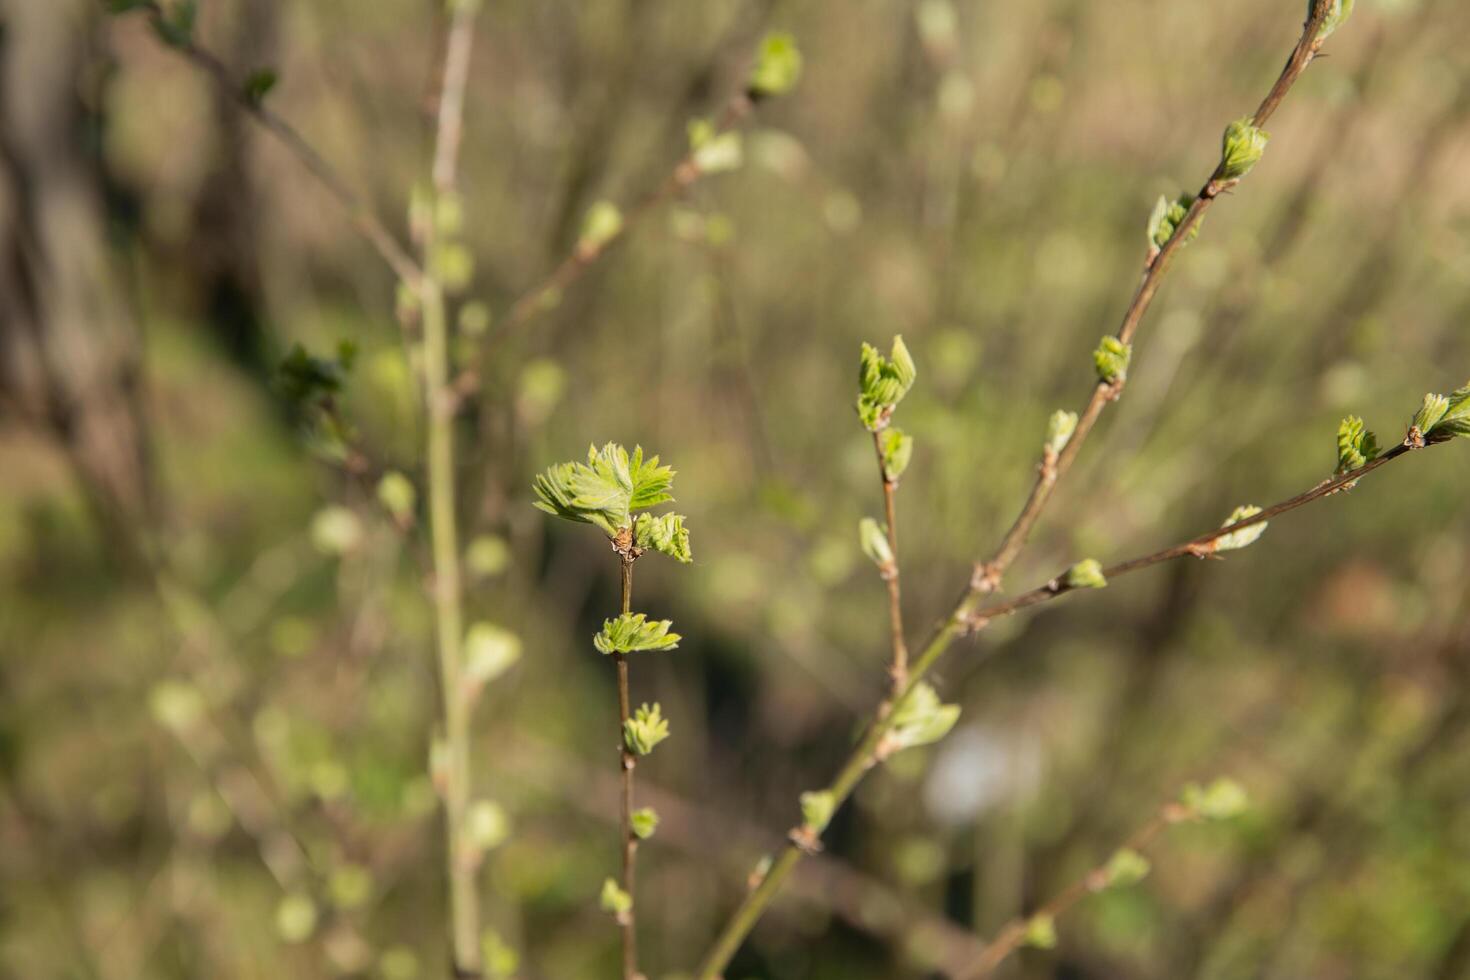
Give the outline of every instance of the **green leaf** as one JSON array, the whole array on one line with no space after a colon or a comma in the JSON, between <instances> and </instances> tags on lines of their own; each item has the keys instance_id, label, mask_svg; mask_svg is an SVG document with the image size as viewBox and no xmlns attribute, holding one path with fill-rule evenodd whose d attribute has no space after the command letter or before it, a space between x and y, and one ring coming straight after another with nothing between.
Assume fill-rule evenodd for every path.
<instances>
[{"instance_id":1,"label":"green leaf","mask_svg":"<svg viewBox=\"0 0 1470 980\"><path fill-rule=\"evenodd\" d=\"M1147 228L1147 238L1155 248L1161 249L1170 241L1178 227L1182 225L1195 199L1192 195L1183 194L1171 202L1165 196L1160 196L1150 216ZM1199 234L1200 222L1195 222L1185 243L1193 240Z\"/></svg>"},{"instance_id":2,"label":"green leaf","mask_svg":"<svg viewBox=\"0 0 1470 980\"><path fill-rule=\"evenodd\" d=\"M669 632L672 622L668 620L651 621L642 613L625 613L614 619L605 621L603 629L594 638L594 647L604 654L667 650L676 648L681 638L679 634Z\"/></svg>"},{"instance_id":3,"label":"green leaf","mask_svg":"<svg viewBox=\"0 0 1470 980\"><path fill-rule=\"evenodd\" d=\"M608 877L604 881L600 895L599 902L602 911L619 917L624 916L632 909L633 903L632 897L618 885L614 878Z\"/></svg>"},{"instance_id":4,"label":"green leaf","mask_svg":"<svg viewBox=\"0 0 1470 980\"><path fill-rule=\"evenodd\" d=\"M821 834L828 826L835 810L836 802L834 794L829 790L803 792L799 799L804 828L817 835Z\"/></svg>"},{"instance_id":5,"label":"green leaf","mask_svg":"<svg viewBox=\"0 0 1470 980\"><path fill-rule=\"evenodd\" d=\"M1264 521L1249 526L1238 531L1223 535L1215 539L1214 548L1215 552L1237 550L1248 546L1259 539L1268 527L1269 522ZM1243 505L1236 508L1221 526L1227 528L1243 520L1253 517L1261 512L1261 508L1253 505Z\"/></svg>"},{"instance_id":6,"label":"green leaf","mask_svg":"<svg viewBox=\"0 0 1470 980\"><path fill-rule=\"evenodd\" d=\"M1100 380L1108 384L1115 384L1126 380L1127 372L1131 359L1131 345L1124 343L1116 337L1110 335L1104 337L1093 354L1095 366Z\"/></svg>"},{"instance_id":7,"label":"green leaf","mask_svg":"<svg viewBox=\"0 0 1470 980\"><path fill-rule=\"evenodd\" d=\"M890 570L894 563L894 557L885 530L876 520L870 517L863 517L859 523L860 545L864 553L882 570Z\"/></svg>"},{"instance_id":8,"label":"green leaf","mask_svg":"<svg viewBox=\"0 0 1470 980\"><path fill-rule=\"evenodd\" d=\"M1058 938L1053 917L1049 915L1037 914L1027 921L1022 940L1024 946L1040 949L1051 949L1056 946Z\"/></svg>"},{"instance_id":9,"label":"green leaf","mask_svg":"<svg viewBox=\"0 0 1470 980\"><path fill-rule=\"evenodd\" d=\"M914 444L913 439L897 427L889 427L883 431L880 437L880 448L882 456L883 477L887 483L896 484L910 463Z\"/></svg>"},{"instance_id":10,"label":"green leaf","mask_svg":"<svg viewBox=\"0 0 1470 980\"><path fill-rule=\"evenodd\" d=\"M860 393L857 403L857 411L864 425L871 431L879 431L886 427L893 410L905 396L916 378L916 367L901 336L895 336L889 357L885 358L873 345L865 343L861 346L859 382Z\"/></svg>"},{"instance_id":11,"label":"green leaf","mask_svg":"<svg viewBox=\"0 0 1470 980\"><path fill-rule=\"evenodd\" d=\"M1222 137L1222 156L1218 172L1221 180L1236 181L1247 175L1263 156L1270 137L1268 133L1254 124L1250 116L1234 121L1227 126Z\"/></svg>"},{"instance_id":12,"label":"green leaf","mask_svg":"<svg viewBox=\"0 0 1470 980\"><path fill-rule=\"evenodd\" d=\"M692 562L689 534L684 525L684 516L676 514L667 514L656 517L641 513L635 520L635 543L641 549L647 550L651 549L684 563Z\"/></svg>"},{"instance_id":13,"label":"green leaf","mask_svg":"<svg viewBox=\"0 0 1470 980\"><path fill-rule=\"evenodd\" d=\"M943 704L934 688L926 682L919 682L904 702L896 708L892 725L884 740L889 752L931 744L939 741L951 731L958 720L961 710L959 704Z\"/></svg>"},{"instance_id":14,"label":"green leaf","mask_svg":"<svg viewBox=\"0 0 1470 980\"><path fill-rule=\"evenodd\" d=\"M770 32L761 40L748 85L748 90L752 97L779 96L789 92L797 83L801 75L803 59L794 37L787 32Z\"/></svg>"},{"instance_id":15,"label":"green leaf","mask_svg":"<svg viewBox=\"0 0 1470 980\"><path fill-rule=\"evenodd\" d=\"M1128 887L1141 881L1150 873L1151 865L1148 859L1137 851L1130 848L1123 848L1113 854L1104 868L1104 877L1107 887Z\"/></svg>"},{"instance_id":16,"label":"green leaf","mask_svg":"<svg viewBox=\"0 0 1470 980\"><path fill-rule=\"evenodd\" d=\"M1078 413L1058 410L1049 417L1044 452L1054 456L1060 454L1070 440L1076 429L1078 422Z\"/></svg>"},{"instance_id":17,"label":"green leaf","mask_svg":"<svg viewBox=\"0 0 1470 980\"><path fill-rule=\"evenodd\" d=\"M1093 588L1098 589L1106 587L1107 583L1100 562L1095 559L1086 559L1075 564L1069 569L1064 578L1065 585L1070 589Z\"/></svg>"},{"instance_id":18,"label":"green leaf","mask_svg":"<svg viewBox=\"0 0 1470 980\"><path fill-rule=\"evenodd\" d=\"M1186 808L1201 819L1210 820L1225 820L1238 816L1248 808L1249 802L1246 792L1240 784L1232 779L1220 777L1204 787L1193 782L1184 788L1181 801Z\"/></svg>"},{"instance_id":19,"label":"green leaf","mask_svg":"<svg viewBox=\"0 0 1470 980\"><path fill-rule=\"evenodd\" d=\"M659 823L659 817L654 809L646 807L631 812L631 829L638 838L644 840L651 838L654 834Z\"/></svg>"},{"instance_id":20,"label":"green leaf","mask_svg":"<svg viewBox=\"0 0 1470 980\"><path fill-rule=\"evenodd\" d=\"M1437 442L1456 437L1470 436L1470 383L1458 389L1448 395L1426 395L1424 405L1413 422L1427 440Z\"/></svg>"},{"instance_id":21,"label":"green leaf","mask_svg":"<svg viewBox=\"0 0 1470 980\"><path fill-rule=\"evenodd\" d=\"M1354 0L1331 0L1330 9L1319 30L1317 36L1317 40L1324 40L1336 31L1350 17L1354 4ZM1315 8L1316 0L1307 0L1307 19L1310 20Z\"/></svg>"},{"instance_id":22,"label":"green leaf","mask_svg":"<svg viewBox=\"0 0 1470 980\"><path fill-rule=\"evenodd\" d=\"M1338 462L1336 473L1340 475L1362 467L1377 457L1380 451L1374 434L1365 428L1362 418L1350 415L1342 420L1337 434Z\"/></svg>"},{"instance_id":23,"label":"green leaf","mask_svg":"<svg viewBox=\"0 0 1470 980\"><path fill-rule=\"evenodd\" d=\"M251 106L259 107L269 93L277 85L279 78L277 72L267 67L256 71L248 76L243 86L242 92L245 99Z\"/></svg>"},{"instance_id":24,"label":"green leaf","mask_svg":"<svg viewBox=\"0 0 1470 980\"><path fill-rule=\"evenodd\" d=\"M636 710L634 716L624 722L624 740L627 747L638 755L643 756L649 755L659 743L670 736L668 721L662 717L660 704L654 703L651 707L645 703Z\"/></svg>"}]
</instances>

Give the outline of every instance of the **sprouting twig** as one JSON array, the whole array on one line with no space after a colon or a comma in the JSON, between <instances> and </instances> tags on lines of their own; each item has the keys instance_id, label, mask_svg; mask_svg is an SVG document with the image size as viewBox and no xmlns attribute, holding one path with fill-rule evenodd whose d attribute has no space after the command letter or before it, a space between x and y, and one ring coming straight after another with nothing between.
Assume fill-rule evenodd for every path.
<instances>
[{"instance_id":1,"label":"sprouting twig","mask_svg":"<svg viewBox=\"0 0 1470 980\"><path fill-rule=\"evenodd\" d=\"M888 593L892 659L889 670L892 690L896 696L905 687L908 671L908 656L902 614L895 499L898 482L890 477L885 460L881 431L874 431L872 434L884 499L887 538L892 559L882 570Z\"/></svg>"},{"instance_id":2,"label":"sprouting twig","mask_svg":"<svg viewBox=\"0 0 1470 980\"><path fill-rule=\"evenodd\" d=\"M622 837L622 889L632 903L618 917L622 932L623 980L638 980L635 883L637 850L639 839L633 828L635 752L629 747L624 731L632 715L627 654L615 651L619 706L618 744L621 779L621 799L620 830ZM631 544L619 553L621 576L621 613L630 615L633 565L638 552Z\"/></svg>"}]
</instances>

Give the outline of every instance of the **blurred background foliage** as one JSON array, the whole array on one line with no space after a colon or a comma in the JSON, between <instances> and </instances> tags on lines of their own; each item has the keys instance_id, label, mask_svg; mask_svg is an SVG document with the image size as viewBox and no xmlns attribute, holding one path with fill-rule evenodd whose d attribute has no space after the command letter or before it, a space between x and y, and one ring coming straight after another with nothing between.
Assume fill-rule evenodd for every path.
<instances>
[{"instance_id":1,"label":"blurred background foliage","mask_svg":"<svg viewBox=\"0 0 1470 980\"><path fill-rule=\"evenodd\" d=\"M1120 314L1139 272L1152 200L1196 187L1217 161L1220 128L1256 106L1298 34L1300 2L861 0L527 0L487 3L479 22L464 149L465 240L476 261L462 299L501 312L567 253L594 201L635 202L682 154L687 120L719 109L765 29L791 29L807 54L803 84L745 128L743 165L653 212L553 308L513 333L467 320L458 357L483 364L483 386L461 422L470 617L519 634L525 657L486 692L475 721L475 778L489 854L483 876L491 974L535 978L612 976L617 937L595 900L616 859L613 676L589 638L616 603L617 563L602 543L529 508L531 474L611 438L663 454L694 535L695 566L639 565L638 607L676 621L682 649L637 663L633 700L660 700L676 734L641 770L640 794L664 819L645 852L640 902L645 968L656 979L691 968L761 856L795 819L797 794L827 779L883 687L885 594L857 546L855 523L881 507L870 442L851 411L858 344L904 333L921 371L903 420L919 444L899 497L906 612L915 635L940 614L1020 505L1051 410L1078 407L1093 380L1089 352ZM300 167L136 20L107 20L86 0L2 0L0 63L0 794L0 975L30 978L426 978L445 974L442 839L426 762L437 697L420 538L400 534L364 480L315 458L272 378L288 348L358 345L340 407L375 462L420 480L418 396L393 313L394 282ZM1166 835L1143 884L1090 900L1060 923L1057 949L1022 953L1010 977L1470 978L1470 455L1453 446L1388 467L1348 493L1275 522L1261 543L1223 563L1179 562L992 626L941 666L941 692L965 711L951 738L876 772L734 964L731 978L921 977L1080 875L1189 780L1228 772L1252 792L1248 819ZM1211 528L1238 503L1283 499L1329 475L1337 419L1354 411L1392 442L1426 390L1450 390L1470 374L1470 8L1453 0L1365 0L1273 120L1270 153L1185 252L1141 334L1126 397L1106 415L1008 584L1030 588L1081 556L1124 558ZM431 0L204 0L197 35L242 76L266 64L280 72L271 100L400 229L425 152L442 13Z\"/></svg>"}]
</instances>

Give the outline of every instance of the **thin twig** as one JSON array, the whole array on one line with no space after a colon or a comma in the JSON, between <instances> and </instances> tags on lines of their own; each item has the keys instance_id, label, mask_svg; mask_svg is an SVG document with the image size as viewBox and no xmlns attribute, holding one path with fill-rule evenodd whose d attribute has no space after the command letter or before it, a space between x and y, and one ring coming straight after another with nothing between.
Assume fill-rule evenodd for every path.
<instances>
[{"instance_id":1,"label":"thin twig","mask_svg":"<svg viewBox=\"0 0 1470 980\"><path fill-rule=\"evenodd\" d=\"M887 537L892 560L880 570L888 591L892 658L889 670L892 690L896 697L906 685L908 670L908 656L902 614L895 501L897 481L890 479L885 462L880 430L872 434L884 499Z\"/></svg>"},{"instance_id":2,"label":"thin twig","mask_svg":"<svg viewBox=\"0 0 1470 980\"><path fill-rule=\"evenodd\" d=\"M1086 897L1104 890L1109 886L1109 868L1110 859L1089 870L1029 916L1014 919L1005 925L976 960L954 976L956 980L973 980L990 975L1002 962L1024 944L1030 923L1039 918L1056 920ZM1123 851L1143 852L1163 831L1176 824L1198 819L1198 810L1183 803L1173 802L1162 807L1154 816L1127 839L1113 854Z\"/></svg>"},{"instance_id":3,"label":"thin twig","mask_svg":"<svg viewBox=\"0 0 1470 980\"><path fill-rule=\"evenodd\" d=\"M374 249L400 280L414 288L418 287L423 272L407 249L342 177L294 126L248 93L245 86L216 55L188 38L169 45L212 77L221 90L243 111L279 140L342 207L355 231ZM166 15L158 3L150 0L141 7L156 28L164 27Z\"/></svg>"},{"instance_id":4,"label":"thin twig","mask_svg":"<svg viewBox=\"0 0 1470 980\"><path fill-rule=\"evenodd\" d=\"M626 653L616 651L614 658L616 662L620 720L618 729L619 765L621 774L622 804L620 824L622 839L622 888L632 903L618 918L622 933L623 980L637 980L640 975L637 967L635 878L638 837L633 828L635 755L628 743L625 733L631 714L629 672ZM632 574L636 553L632 548L619 553L621 573L621 610L624 615L631 613Z\"/></svg>"},{"instance_id":5,"label":"thin twig","mask_svg":"<svg viewBox=\"0 0 1470 980\"><path fill-rule=\"evenodd\" d=\"M422 230L423 273L419 285L424 342L425 406L427 418L429 514L434 575L433 584L447 754L445 812L454 970L458 977L478 977L481 973L480 918L477 876L481 857L468 838L466 823L472 789L469 758L471 705L463 680L463 624L454 437L455 402L450 389L449 331L445 295L428 260L435 245L435 222L427 221ZM431 173L436 195L447 196L455 191L464 102L478 3L456 2L448 28Z\"/></svg>"}]
</instances>

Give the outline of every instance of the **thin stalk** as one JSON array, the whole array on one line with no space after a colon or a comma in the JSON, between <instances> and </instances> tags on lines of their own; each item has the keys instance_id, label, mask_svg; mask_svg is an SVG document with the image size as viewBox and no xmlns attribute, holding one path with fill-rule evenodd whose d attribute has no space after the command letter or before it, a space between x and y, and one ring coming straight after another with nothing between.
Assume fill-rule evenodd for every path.
<instances>
[{"instance_id":1,"label":"thin stalk","mask_svg":"<svg viewBox=\"0 0 1470 980\"><path fill-rule=\"evenodd\" d=\"M622 791L622 808L620 824L622 839L622 888L633 902L627 911L618 917L622 932L623 980L637 980L640 976L637 968L635 879L638 838L631 825L634 808L634 772L637 757L629 746L624 732L631 716L629 672L626 653L618 652L614 656L617 672L619 711L618 741ZM621 570L621 607L623 615L630 614L634 555L630 551L619 555Z\"/></svg>"},{"instance_id":2,"label":"thin stalk","mask_svg":"<svg viewBox=\"0 0 1470 980\"><path fill-rule=\"evenodd\" d=\"M884 498L887 540L893 558L891 563L881 570L888 591L891 647L891 662L889 670L894 695L902 691L906 683L908 671L908 654L902 617L901 594L895 502L897 483L889 477L885 464L880 431L873 431L872 436Z\"/></svg>"},{"instance_id":3,"label":"thin stalk","mask_svg":"<svg viewBox=\"0 0 1470 980\"><path fill-rule=\"evenodd\" d=\"M1109 860L1097 865L1052 898L1030 916L1014 919L1005 925L977 958L963 970L954 974L955 980L973 980L990 975L1001 963L1023 945L1030 922L1037 918L1059 918L1086 897L1104 890L1110 885L1108 872ZM1170 803L1163 807L1112 853L1128 850L1141 853L1162 833L1174 824L1199 819L1198 810L1182 803Z\"/></svg>"},{"instance_id":4,"label":"thin stalk","mask_svg":"<svg viewBox=\"0 0 1470 980\"><path fill-rule=\"evenodd\" d=\"M456 497L455 420L457 403L450 385L449 327L444 293L428 260L435 243L434 221L428 221L422 235L423 270L418 284L423 326L428 454L427 473L436 619L446 743L445 804L453 965L456 977L481 976L480 915L477 877L482 858L467 838L466 817L472 792L469 760L471 703L462 683L462 591ZM455 189L476 4L457 3L448 30L436 125L431 175L436 194L448 195Z\"/></svg>"},{"instance_id":5,"label":"thin stalk","mask_svg":"<svg viewBox=\"0 0 1470 980\"><path fill-rule=\"evenodd\" d=\"M957 639L993 619L1074 591L1056 579L1016 598L977 613L969 610L972 592L967 588L948 616L938 626L913 663L908 682L889 710L877 712L863 737L828 788L835 800L834 809L841 806L874 763L883 739L925 675ZM1215 529L1175 546L1109 566L1104 573L1109 580L1170 560L1185 557L1209 557L1215 553L1214 542L1224 535L1244 529L1337 493L1380 467L1414 450L1408 444L1398 446L1360 468L1336 477L1228 527ZM813 848L797 827L791 834L792 843L783 851L754 890L750 892L721 931L696 974L697 980L717 980L800 860Z\"/></svg>"}]
</instances>

